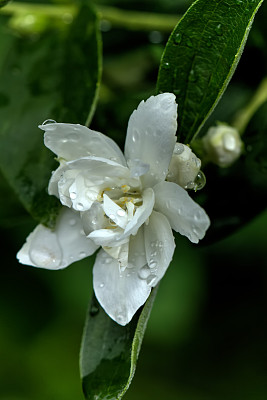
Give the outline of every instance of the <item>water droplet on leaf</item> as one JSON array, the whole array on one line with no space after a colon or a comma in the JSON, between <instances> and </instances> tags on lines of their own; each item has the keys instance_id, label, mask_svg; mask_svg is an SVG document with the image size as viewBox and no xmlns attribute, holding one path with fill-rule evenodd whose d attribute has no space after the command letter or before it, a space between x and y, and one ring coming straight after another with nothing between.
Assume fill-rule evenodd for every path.
<instances>
[{"instance_id":1,"label":"water droplet on leaf","mask_svg":"<svg viewBox=\"0 0 267 400\"><path fill-rule=\"evenodd\" d=\"M92 304L90 311L90 316L94 317L95 316L99 313L99 308L97 306L93 305Z\"/></svg>"},{"instance_id":2,"label":"water droplet on leaf","mask_svg":"<svg viewBox=\"0 0 267 400\"><path fill-rule=\"evenodd\" d=\"M191 69L190 73L189 74L189 80L192 82L196 82L196 75L194 69Z\"/></svg>"},{"instance_id":3,"label":"water droplet on leaf","mask_svg":"<svg viewBox=\"0 0 267 400\"><path fill-rule=\"evenodd\" d=\"M216 34L219 36L220 36L224 33L223 32L222 24L218 24L215 29Z\"/></svg>"},{"instance_id":4,"label":"water droplet on leaf","mask_svg":"<svg viewBox=\"0 0 267 400\"><path fill-rule=\"evenodd\" d=\"M174 43L178 45L179 44L180 44L182 39L182 35L179 33L177 33L174 37Z\"/></svg>"},{"instance_id":5,"label":"water droplet on leaf","mask_svg":"<svg viewBox=\"0 0 267 400\"><path fill-rule=\"evenodd\" d=\"M189 37L186 41L187 46L190 48L194 47L193 46L193 45L192 41Z\"/></svg>"}]
</instances>

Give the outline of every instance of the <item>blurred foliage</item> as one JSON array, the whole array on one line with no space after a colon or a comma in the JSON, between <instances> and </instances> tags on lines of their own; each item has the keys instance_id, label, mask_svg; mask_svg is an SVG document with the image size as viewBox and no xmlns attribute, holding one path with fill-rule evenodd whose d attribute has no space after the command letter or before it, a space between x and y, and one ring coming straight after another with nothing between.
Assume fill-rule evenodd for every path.
<instances>
[{"instance_id":1,"label":"blurred foliage","mask_svg":"<svg viewBox=\"0 0 267 400\"><path fill-rule=\"evenodd\" d=\"M266 212L253 217L266 206L265 198L266 174L242 165L246 160L246 152L240 161L229 170L220 170L210 166L206 168L207 186L198 194L200 202L205 203L206 189L214 193L208 211L213 219L212 209L224 209L225 201L218 202L221 194L228 193L228 211L234 203L233 217L237 212L254 220L231 236L207 247L192 245L182 237L176 238L177 249L174 260L160 286L146 334L134 383L125 397L129 400L163 399L168 400L265 400L267 396L267 356L266 339L267 329L266 312L267 300L266 293L267 263L265 254L267 217ZM91 270L94 260L90 258L75 264L63 271L53 272L24 267L16 262L15 255L35 224L22 207L10 187L1 175L0 180L0 220L3 255L1 263L0 300L0 400L82 400L78 366L78 355L82 330L88 302L92 293ZM149 32L145 29L136 31L114 26L107 20L101 22L104 54L103 78L98 105L91 127L116 139L123 146L129 116L140 100L154 94L160 58L169 34L158 30ZM267 71L266 32L267 7L264 3L256 18L240 63L227 90L203 129L202 133L217 120L231 123L240 109L248 103ZM95 2L97 6L105 5L124 9L181 15L193 1L171 0L104 0ZM248 146L250 129L261 128L261 116L247 127ZM248 175L252 176L253 194L246 189ZM37 115L32 109L32 124L42 123ZM15 34L24 43L27 39L18 30ZM233 219L234 227L241 226ZM17 93L18 101L24 95ZM0 96L0 105L6 101ZM6 29L11 30L7 22ZM4 45L0 37L0 46Z\"/></svg>"}]
</instances>

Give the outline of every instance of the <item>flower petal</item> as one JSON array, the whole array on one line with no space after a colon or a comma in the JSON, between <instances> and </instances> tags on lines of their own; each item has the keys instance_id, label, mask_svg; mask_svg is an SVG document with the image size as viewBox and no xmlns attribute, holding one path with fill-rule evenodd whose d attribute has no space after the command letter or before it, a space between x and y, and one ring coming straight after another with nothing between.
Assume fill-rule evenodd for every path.
<instances>
[{"instance_id":1,"label":"flower petal","mask_svg":"<svg viewBox=\"0 0 267 400\"><path fill-rule=\"evenodd\" d=\"M149 285L154 287L160 280L164 275L172 259L175 247L175 244L172 231L170 224L168 220L163 214L153 211L149 219L148 225L144 225L145 245L146 253L146 257L148 262L148 266L150 270L150 274L147 278L147 282Z\"/></svg>"},{"instance_id":2,"label":"flower petal","mask_svg":"<svg viewBox=\"0 0 267 400\"><path fill-rule=\"evenodd\" d=\"M164 93L156 96L151 96L146 102L142 101L137 108L132 114L129 120L125 148L125 156L128 163L134 163L134 159L139 159L144 163L150 165L150 169L143 178L145 187L151 186L160 181L165 179L167 174L170 161L172 156L175 143L175 135L177 128L177 106L174 94L168 93Z\"/></svg>"},{"instance_id":3,"label":"flower petal","mask_svg":"<svg viewBox=\"0 0 267 400\"><path fill-rule=\"evenodd\" d=\"M85 211L86 212L81 212L81 216L83 227L83 229L86 235L88 235L95 230L98 230L106 226L106 220L102 205L102 204L96 201L92 205L89 210Z\"/></svg>"},{"instance_id":4,"label":"flower petal","mask_svg":"<svg viewBox=\"0 0 267 400\"><path fill-rule=\"evenodd\" d=\"M149 188L148 188L143 191L142 199L143 197L143 204L139 207L137 208L135 213L133 217L126 226L124 233L125 236L131 235L135 235L137 232L139 228L149 217L153 209L155 200L153 189Z\"/></svg>"},{"instance_id":5,"label":"flower petal","mask_svg":"<svg viewBox=\"0 0 267 400\"><path fill-rule=\"evenodd\" d=\"M97 256L93 270L93 281L94 291L99 302L109 316L120 325L126 325L132 318L135 313L146 301L150 293L151 289L147 284L145 280L139 278L138 273L138 268L127 268L122 271L118 261L111 257L104 251L101 249Z\"/></svg>"},{"instance_id":6,"label":"flower petal","mask_svg":"<svg viewBox=\"0 0 267 400\"><path fill-rule=\"evenodd\" d=\"M85 235L82 229L82 224L79 214L68 209L64 208L59 215L55 231L49 229L42 225L38 225L32 233L28 237L21 250L18 252L17 257L20 263L37 267L56 270L64 268L76 261L86 257L94 253L98 247L89 239Z\"/></svg>"},{"instance_id":7,"label":"flower petal","mask_svg":"<svg viewBox=\"0 0 267 400\"><path fill-rule=\"evenodd\" d=\"M185 190L175 183L167 182L161 182L153 188L155 195L155 209L164 214L165 214L169 221L172 229L187 237L191 242L196 243L203 238L210 224L209 218L204 210L195 202L192 199Z\"/></svg>"},{"instance_id":8,"label":"flower petal","mask_svg":"<svg viewBox=\"0 0 267 400\"><path fill-rule=\"evenodd\" d=\"M104 190L113 187L119 187L130 183L132 187L140 186L140 182L139 178L130 178L130 173L129 169L113 161L99 157L83 157L83 158L64 163L53 173L49 185L49 194L54 194L59 197L62 204L73 208L78 211L85 211L89 209L94 201L98 199L99 194Z\"/></svg>"},{"instance_id":9,"label":"flower petal","mask_svg":"<svg viewBox=\"0 0 267 400\"><path fill-rule=\"evenodd\" d=\"M112 247L115 246L119 246L127 242L130 238L123 236L123 230L120 228L111 229L113 228L111 226L109 230L108 228L95 230L88 235L88 238L92 240L97 245L105 247L106 246Z\"/></svg>"},{"instance_id":10,"label":"flower petal","mask_svg":"<svg viewBox=\"0 0 267 400\"><path fill-rule=\"evenodd\" d=\"M125 227L128 221L128 219L126 211L124 210L119 206L105 194L103 196L104 201L103 204L103 208L106 215L117 225L122 228L126 228Z\"/></svg>"},{"instance_id":11,"label":"flower petal","mask_svg":"<svg viewBox=\"0 0 267 400\"><path fill-rule=\"evenodd\" d=\"M113 160L125 166L126 164L123 154L120 149L114 141L101 133L92 130L84 126L77 124L53 123L51 124L40 125L39 128L45 131L44 141L45 145L59 157L69 161L88 156L98 156Z\"/></svg>"}]
</instances>

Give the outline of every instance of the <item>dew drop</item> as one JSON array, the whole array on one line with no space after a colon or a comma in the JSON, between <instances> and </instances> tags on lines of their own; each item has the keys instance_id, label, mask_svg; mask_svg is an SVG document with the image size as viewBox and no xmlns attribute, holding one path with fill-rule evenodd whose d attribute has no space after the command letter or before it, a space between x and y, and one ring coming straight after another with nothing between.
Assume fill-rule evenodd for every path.
<instances>
[{"instance_id":1,"label":"dew drop","mask_svg":"<svg viewBox=\"0 0 267 400\"><path fill-rule=\"evenodd\" d=\"M103 283L99 284L100 289L101 288L104 288L105 284L104 286L104 283Z\"/></svg>"},{"instance_id":2,"label":"dew drop","mask_svg":"<svg viewBox=\"0 0 267 400\"><path fill-rule=\"evenodd\" d=\"M210 36L209 36L206 41L207 48L208 46L209 48L212 47L212 39L211 41L212 37Z\"/></svg>"},{"instance_id":3,"label":"dew drop","mask_svg":"<svg viewBox=\"0 0 267 400\"><path fill-rule=\"evenodd\" d=\"M97 218L95 217L93 217L91 223L92 221L92 225L96 225L97 223Z\"/></svg>"},{"instance_id":4,"label":"dew drop","mask_svg":"<svg viewBox=\"0 0 267 400\"><path fill-rule=\"evenodd\" d=\"M76 192L70 192L70 198L73 200L75 200L77 196Z\"/></svg>"},{"instance_id":5,"label":"dew drop","mask_svg":"<svg viewBox=\"0 0 267 400\"><path fill-rule=\"evenodd\" d=\"M117 314L116 312L116 321L120 324L124 324L125 322L125 316L122 312L118 312Z\"/></svg>"},{"instance_id":6,"label":"dew drop","mask_svg":"<svg viewBox=\"0 0 267 400\"><path fill-rule=\"evenodd\" d=\"M184 145L180 143L176 143L174 149L173 153L176 155L179 155L183 153L184 151Z\"/></svg>"},{"instance_id":7,"label":"dew drop","mask_svg":"<svg viewBox=\"0 0 267 400\"><path fill-rule=\"evenodd\" d=\"M215 29L216 34L219 36L221 36L223 33L222 24L218 24Z\"/></svg>"},{"instance_id":8,"label":"dew drop","mask_svg":"<svg viewBox=\"0 0 267 400\"><path fill-rule=\"evenodd\" d=\"M206 182L206 178L203 172L201 171L199 171L195 180L196 188L195 190L200 190L205 186Z\"/></svg>"},{"instance_id":9,"label":"dew drop","mask_svg":"<svg viewBox=\"0 0 267 400\"><path fill-rule=\"evenodd\" d=\"M190 73L189 74L189 80L192 82L196 82L196 75L194 69L191 69Z\"/></svg>"},{"instance_id":10,"label":"dew drop","mask_svg":"<svg viewBox=\"0 0 267 400\"><path fill-rule=\"evenodd\" d=\"M76 224L76 220L74 219L70 219L69 224L71 226L77 225Z\"/></svg>"},{"instance_id":11,"label":"dew drop","mask_svg":"<svg viewBox=\"0 0 267 400\"><path fill-rule=\"evenodd\" d=\"M156 268L157 267L157 263L153 260L151 260L149 264L149 268L152 269Z\"/></svg>"},{"instance_id":12,"label":"dew drop","mask_svg":"<svg viewBox=\"0 0 267 400\"><path fill-rule=\"evenodd\" d=\"M83 251L82 250L79 254L79 257L82 258L86 257L86 253Z\"/></svg>"},{"instance_id":13,"label":"dew drop","mask_svg":"<svg viewBox=\"0 0 267 400\"><path fill-rule=\"evenodd\" d=\"M182 35L179 33L177 33L174 37L174 43L178 45L179 44L180 44L182 39Z\"/></svg>"},{"instance_id":14,"label":"dew drop","mask_svg":"<svg viewBox=\"0 0 267 400\"><path fill-rule=\"evenodd\" d=\"M90 311L90 315L93 317L99 313L99 308L97 306L93 305L92 304Z\"/></svg>"},{"instance_id":15,"label":"dew drop","mask_svg":"<svg viewBox=\"0 0 267 400\"><path fill-rule=\"evenodd\" d=\"M117 215L121 217L125 216L126 214L125 210L121 209L120 208L117 212Z\"/></svg>"},{"instance_id":16,"label":"dew drop","mask_svg":"<svg viewBox=\"0 0 267 400\"><path fill-rule=\"evenodd\" d=\"M149 277L150 273L151 273L150 270L146 264L145 266L144 266L139 270L138 275L140 279L145 280Z\"/></svg>"},{"instance_id":17,"label":"dew drop","mask_svg":"<svg viewBox=\"0 0 267 400\"><path fill-rule=\"evenodd\" d=\"M152 286L156 283L157 277L157 276L153 274L151 275L147 278L147 284L148 286Z\"/></svg>"},{"instance_id":18,"label":"dew drop","mask_svg":"<svg viewBox=\"0 0 267 400\"><path fill-rule=\"evenodd\" d=\"M82 211L84 207L82 203L77 203L76 207L78 211Z\"/></svg>"},{"instance_id":19,"label":"dew drop","mask_svg":"<svg viewBox=\"0 0 267 400\"><path fill-rule=\"evenodd\" d=\"M42 127L43 126L56 123L56 121L52 119L48 119L46 120L42 123Z\"/></svg>"}]
</instances>

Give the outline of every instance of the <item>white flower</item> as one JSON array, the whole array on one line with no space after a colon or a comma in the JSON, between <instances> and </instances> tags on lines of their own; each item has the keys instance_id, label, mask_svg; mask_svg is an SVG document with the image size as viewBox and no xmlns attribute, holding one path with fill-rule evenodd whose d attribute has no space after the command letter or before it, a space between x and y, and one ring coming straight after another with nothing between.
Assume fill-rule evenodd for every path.
<instances>
[{"instance_id":1,"label":"white flower","mask_svg":"<svg viewBox=\"0 0 267 400\"><path fill-rule=\"evenodd\" d=\"M209 128L208 132L203 138L203 145L205 150L207 154L208 159L221 167L226 167L230 166L233 162L237 160L241 154L243 146L239 133L236 129L232 127L225 124L219 124L218 126Z\"/></svg>"},{"instance_id":2,"label":"white flower","mask_svg":"<svg viewBox=\"0 0 267 400\"><path fill-rule=\"evenodd\" d=\"M60 214L54 232L40 224L29 236L26 242L18 254L18 258L21 263L49 269L61 269L78 260L93 254L98 247L102 247L97 255L93 271L93 287L98 300L109 316L121 325L127 324L140 306L144 304L152 289L162 278L172 259L175 246L172 229L188 237L191 242L196 243L204 236L209 224L209 219L204 210L192 200L186 191L176 183L165 181L175 145L175 135L177 127L177 107L174 94L164 93L141 102L129 119L124 155L114 141L104 135L80 125L53 123L40 126L45 132L45 145L57 155L60 165L52 175L49 184L49 194L57 196L65 207Z\"/></svg>"}]
</instances>

